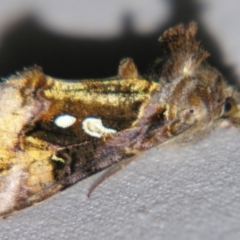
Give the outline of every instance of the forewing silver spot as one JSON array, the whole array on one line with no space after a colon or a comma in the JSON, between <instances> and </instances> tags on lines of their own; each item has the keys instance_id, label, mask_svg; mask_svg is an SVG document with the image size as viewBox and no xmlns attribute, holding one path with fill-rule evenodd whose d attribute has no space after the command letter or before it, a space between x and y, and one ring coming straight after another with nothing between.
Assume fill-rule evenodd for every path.
<instances>
[{"instance_id":1,"label":"forewing silver spot","mask_svg":"<svg viewBox=\"0 0 240 240\"><path fill-rule=\"evenodd\" d=\"M55 125L61 128L67 128L71 126L76 122L76 118L75 117L68 114L65 114L57 116L54 120Z\"/></svg>"},{"instance_id":2,"label":"forewing silver spot","mask_svg":"<svg viewBox=\"0 0 240 240\"><path fill-rule=\"evenodd\" d=\"M85 133L93 137L100 138L104 135L107 134L116 133L116 130L114 129L108 128L104 126L103 125L101 119L92 117L88 117L82 121L82 127Z\"/></svg>"}]
</instances>

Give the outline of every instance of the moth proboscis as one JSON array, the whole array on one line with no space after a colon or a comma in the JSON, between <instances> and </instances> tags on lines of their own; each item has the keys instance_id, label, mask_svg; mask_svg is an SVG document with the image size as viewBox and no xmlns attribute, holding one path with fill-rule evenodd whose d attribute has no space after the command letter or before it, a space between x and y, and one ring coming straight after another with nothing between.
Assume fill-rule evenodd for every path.
<instances>
[{"instance_id":1,"label":"moth proboscis","mask_svg":"<svg viewBox=\"0 0 240 240\"><path fill-rule=\"evenodd\" d=\"M0 215L5 215L32 205L49 197L61 190L93 174L116 164L122 166L140 154L157 145L192 142L200 139L224 121L239 128L240 118L239 93L228 87L219 71L209 65L205 60L209 55L195 38L197 27L196 23L192 22L186 26L181 24L165 31L159 39L165 55L149 75L139 75L137 68L132 59L128 58L121 61L117 76L106 79L90 79L72 82L61 80L45 75L40 67L29 68L3 81L0 86L0 181ZM112 173L119 168L115 167Z\"/></svg>"}]
</instances>

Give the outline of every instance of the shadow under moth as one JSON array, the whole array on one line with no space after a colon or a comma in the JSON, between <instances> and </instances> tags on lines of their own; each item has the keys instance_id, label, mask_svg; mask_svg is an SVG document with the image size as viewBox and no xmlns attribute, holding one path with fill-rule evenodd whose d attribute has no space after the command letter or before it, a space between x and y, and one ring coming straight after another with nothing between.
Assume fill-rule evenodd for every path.
<instances>
[{"instance_id":1,"label":"shadow under moth","mask_svg":"<svg viewBox=\"0 0 240 240\"><path fill-rule=\"evenodd\" d=\"M239 94L227 85L219 71L212 67L205 61L209 54L195 38L197 27L196 23L192 22L187 25L178 25L165 31L159 39L165 56L157 61L151 73L147 75L140 75L132 59L128 58L121 60L117 76L105 79L90 79L78 81L68 81L58 79L45 75L40 67L29 68L2 81L0 85L0 210L0 216L5 216L41 201L87 177L111 166L117 166L106 176L109 176L135 157L149 149L161 144L184 143L192 142L202 138L217 126L226 121L233 125L238 126L240 117ZM104 179L102 179L92 187L91 191Z\"/></svg>"}]
</instances>

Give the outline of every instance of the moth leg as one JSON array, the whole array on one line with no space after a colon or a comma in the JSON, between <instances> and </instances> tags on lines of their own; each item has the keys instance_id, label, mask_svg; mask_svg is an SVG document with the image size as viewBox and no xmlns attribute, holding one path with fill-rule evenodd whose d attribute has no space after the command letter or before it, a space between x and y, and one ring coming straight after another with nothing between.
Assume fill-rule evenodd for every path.
<instances>
[{"instance_id":1,"label":"moth leg","mask_svg":"<svg viewBox=\"0 0 240 240\"><path fill-rule=\"evenodd\" d=\"M87 196L90 197L93 191L101 184L110 177L114 175L116 173L121 170L129 164L139 156L139 154L120 162L116 164L109 169L94 183L93 184L90 188L88 192Z\"/></svg>"}]
</instances>

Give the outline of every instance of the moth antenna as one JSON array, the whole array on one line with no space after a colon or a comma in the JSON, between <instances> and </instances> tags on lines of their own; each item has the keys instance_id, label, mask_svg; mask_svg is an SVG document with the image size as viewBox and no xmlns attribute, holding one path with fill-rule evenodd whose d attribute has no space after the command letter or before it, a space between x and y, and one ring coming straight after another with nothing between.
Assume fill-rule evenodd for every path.
<instances>
[{"instance_id":1,"label":"moth antenna","mask_svg":"<svg viewBox=\"0 0 240 240\"><path fill-rule=\"evenodd\" d=\"M122 162L120 162L112 167L106 172L94 183L93 184L90 188L87 195L89 199L95 189L106 180L125 167L138 157L140 155L138 155L133 156L133 157Z\"/></svg>"}]
</instances>

